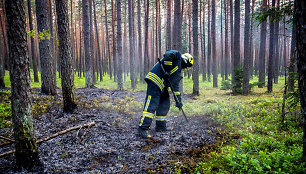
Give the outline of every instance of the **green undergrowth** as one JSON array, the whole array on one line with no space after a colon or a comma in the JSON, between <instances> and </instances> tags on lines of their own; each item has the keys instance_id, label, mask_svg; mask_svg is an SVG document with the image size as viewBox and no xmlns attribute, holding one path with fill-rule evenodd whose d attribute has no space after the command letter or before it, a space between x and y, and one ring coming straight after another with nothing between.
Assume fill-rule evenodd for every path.
<instances>
[{"instance_id":1,"label":"green undergrowth","mask_svg":"<svg viewBox=\"0 0 306 174\"><path fill-rule=\"evenodd\" d=\"M251 89L251 93L247 96L239 95L232 95L230 90L220 90L222 78L218 76L219 88L213 88L212 82L202 82L201 77L199 86L200 92L200 96L190 96L193 88L192 78L184 77L183 82L184 92L183 103L183 107L187 117L200 116L208 116L222 127L210 133L217 137L217 142L213 145L207 145L193 151L194 155L190 157L182 156L179 161L171 162L172 173L303 173L302 152L302 119L300 113L300 105L295 105L294 109L287 106L285 110L286 114L284 119L281 118L284 84L284 77L279 77L279 84L273 84L273 93L267 93L267 87L259 88L255 86ZM122 99L111 99L107 97L101 97L89 102L80 100L77 95L78 108L102 108L108 111L122 113L134 116L140 116L143 105L143 103L139 102L133 97L126 97ZM2 91L0 97L1 97L0 110L0 126L2 126L3 120L10 117L11 113L9 97L9 92ZM103 77L103 81L97 81L95 87L112 90L117 90L117 83L107 75ZM46 103L52 98L38 99L33 99L33 105L34 115L45 112L48 109L49 105L38 106L39 103ZM124 83L124 89L130 91L146 91L146 84L138 82L136 89L131 89L129 76ZM75 84L76 88L85 88L85 78L75 76ZM169 115L182 115L180 111L172 105L170 109ZM31 82L32 87L40 88L40 83ZM5 80L7 87L10 87L8 75L6 75ZM120 118L114 120L113 125L120 125ZM257 82L259 79L254 77L249 83ZM60 85L59 77L56 84Z\"/></svg>"}]
</instances>

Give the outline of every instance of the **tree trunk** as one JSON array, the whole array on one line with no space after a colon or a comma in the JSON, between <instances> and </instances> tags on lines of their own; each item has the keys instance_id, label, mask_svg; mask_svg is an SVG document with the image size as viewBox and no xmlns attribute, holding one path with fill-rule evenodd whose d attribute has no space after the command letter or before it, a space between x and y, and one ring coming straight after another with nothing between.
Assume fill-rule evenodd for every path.
<instances>
[{"instance_id":1,"label":"tree trunk","mask_svg":"<svg viewBox=\"0 0 306 174\"><path fill-rule=\"evenodd\" d=\"M113 54L113 58L114 78L115 82L117 79L117 60L116 51L117 53L116 46L116 42L115 27L116 18L115 11L115 6L113 0L111 1L112 11L112 34L113 48L112 46L113 50L112 52Z\"/></svg>"},{"instance_id":2,"label":"tree trunk","mask_svg":"<svg viewBox=\"0 0 306 174\"><path fill-rule=\"evenodd\" d=\"M269 52L268 69L268 82L267 89L270 94L273 90L273 77L274 65L275 53L274 48L275 50L274 42L275 44L275 33L274 35L275 29L274 31L275 25L273 21L270 16L270 35ZM272 0L272 8L276 7L275 6L275 0Z\"/></svg>"},{"instance_id":3,"label":"tree trunk","mask_svg":"<svg viewBox=\"0 0 306 174\"><path fill-rule=\"evenodd\" d=\"M254 36L254 16L251 16L251 26L250 41L250 78L253 78L254 66L254 44L253 40ZM251 11L252 15L254 12L255 4L255 0L252 0L252 13Z\"/></svg>"},{"instance_id":4,"label":"tree trunk","mask_svg":"<svg viewBox=\"0 0 306 174\"><path fill-rule=\"evenodd\" d=\"M63 96L64 109L63 107L64 112L73 112L76 108L74 86L74 79L73 62L72 55L71 44L69 36L70 33L69 28L68 5L68 2L65 0L56 0L56 1L57 23L59 44L59 55L61 66L61 73L62 75L61 80Z\"/></svg>"},{"instance_id":5,"label":"tree trunk","mask_svg":"<svg viewBox=\"0 0 306 174\"><path fill-rule=\"evenodd\" d=\"M143 55L142 50L143 52L142 45L142 31L141 26L142 28L141 21L141 5L140 0L137 1L138 5L138 12L137 16L138 20L138 49L139 63L140 77L140 81L144 82L144 70L143 59Z\"/></svg>"},{"instance_id":6,"label":"tree trunk","mask_svg":"<svg viewBox=\"0 0 306 174\"><path fill-rule=\"evenodd\" d=\"M96 2L97 1L93 0L94 14L94 21L95 29L97 44L97 53L98 57L96 58L99 63L98 64L99 68L100 66L99 70L101 67L100 68L101 63L101 59L102 59L101 55L100 46L99 33L97 21L96 8ZM101 70L100 72L100 80L101 78Z\"/></svg>"},{"instance_id":7,"label":"tree trunk","mask_svg":"<svg viewBox=\"0 0 306 174\"><path fill-rule=\"evenodd\" d=\"M193 0L192 3L193 4L192 8L193 12L192 11L193 25L193 55L194 59L193 70L193 95L198 96L199 96L199 58L198 41L198 0ZM178 33L179 35L181 34L179 33Z\"/></svg>"},{"instance_id":8,"label":"tree trunk","mask_svg":"<svg viewBox=\"0 0 306 174\"><path fill-rule=\"evenodd\" d=\"M108 0L104 0L105 14L105 24L106 38L107 44L106 42L107 49L108 65L109 69L108 67L109 71L110 79L112 79L112 68L111 61L110 48L109 37L108 26L107 9L107 5L106 1Z\"/></svg>"},{"instance_id":9,"label":"tree trunk","mask_svg":"<svg viewBox=\"0 0 306 174\"><path fill-rule=\"evenodd\" d=\"M37 63L37 59L35 51L35 46L34 39L31 35L30 39L31 37L31 52L33 68L34 76L34 82L39 82L38 74ZM29 0L27 0L28 10L29 23L30 31L33 31L33 26L31 6L31 1Z\"/></svg>"},{"instance_id":10,"label":"tree trunk","mask_svg":"<svg viewBox=\"0 0 306 174\"><path fill-rule=\"evenodd\" d=\"M37 23L38 32L41 33L45 33L43 38L40 39L39 44L40 55L41 69L41 82L42 80L41 92L48 95L55 95L56 93L56 80L54 59L52 56L52 50L51 41L47 38L51 31L49 18L48 13L48 0L38 0L40 1L35 1L36 5Z\"/></svg>"},{"instance_id":11,"label":"tree trunk","mask_svg":"<svg viewBox=\"0 0 306 174\"><path fill-rule=\"evenodd\" d=\"M231 44L230 55L231 55L230 57L231 61L230 66L231 72L231 76L232 82L233 82L234 66L233 67L234 61L234 21L233 14L234 16L233 9L233 0L229 0L230 10L230 21L231 21L230 25L231 37L230 35L231 39Z\"/></svg>"},{"instance_id":12,"label":"tree trunk","mask_svg":"<svg viewBox=\"0 0 306 174\"><path fill-rule=\"evenodd\" d=\"M182 52L182 45L181 32L182 28L181 21L181 6L180 1L175 1L174 4L174 16L173 33L173 37L172 35L173 41L173 48L171 48L179 51ZM196 20L198 19L193 19Z\"/></svg>"},{"instance_id":13,"label":"tree trunk","mask_svg":"<svg viewBox=\"0 0 306 174\"><path fill-rule=\"evenodd\" d=\"M12 117L14 134L15 146L15 151L16 163L18 167L23 167L27 169L31 169L36 166L41 164L39 160L39 155L36 143L33 124L32 119L32 101L30 81L30 75L29 58L27 55L27 41L26 22L25 5L23 0L15 0L13 1L7 0L5 4L8 28L7 29L7 33L10 52L10 74L11 88L12 96L11 94Z\"/></svg>"},{"instance_id":14,"label":"tree trunk","mask_svg":"<svg viewBox=\"0 0 306 174\"><path fill-rule=\"evenodd\" d=\"M235 8L234 6L235 12L235 23L234 28L235 26L234 41L234 56L233 67L233 71L234 73L232 77L233 91L235 93L240 93L241 83L239 77L239 73L241 73L237 70L240 69L240 0L236 0L234 1L235 5Z\"/></svg>"},{"instance_id":15,"label":"tree trunk","mask_svg":"<svg viewBox=\"0 0 306 174\"><path fill-rule=\"evenodd\" d=\"M53 58L54 63L53 68L55 77L56 79L56 72L59 71L59 78L61 74L60 71L60 63L59 63L57 68L56 64L57 66L57 60L59 60L57 55L58 52L54 50L58 49L58 44L56 43L55 45L54 39L54 37L56 41L57 40L53 32L53 21L52 4L52 0L49 0L49 5L48 10L49 16L48 14L50 26L50 34L51 50L51 55ZM55 15L55 10L54 12L54 17Z\"/></svg>"},{"instance_id":16,"label":"tree trunk","mask_svg":"<svg viewBox=\"0 0 306 174\"><path fill-rule=\"evenodd\" d=\"M121 23L121 0L117 0L117 40L118 56L118 70L117 75L118 75L117 79L118 85L118 90L123 90L123 86L122 73L122 40Z\"/></svg>"},{"instance_id":17,"label":"tree trunk","mask_svg":"<svg viewBox=\"0 0 306 174\"><path fill-rule=\"evenodd\" d=\"M144 0L145 4L144 7L145 5L145 14L144 21L145 19L144 24L145 25L144 32L144 74L147 74L149 71L149 53L148 49L149 51L148 44L148 28L149 12L149 0Z\"/></svg>"},{"instance_id":18,"label":"tree trunk","mask_svg":"<svg viewBox=\"0 0 306 174\"><path fill-rule=\"evenodd\" d=\"M216 8L215 1L213 0L212 3L212 20L211 29L212 49L213 67L212 65L213 77L213 86L214 88L218 87L218 83L217 78L218 78L217 69L217 63L216 46Z\"/></svg>"},{"instance_id":19,"label":"tree trunk","mask_svg":"<svg viewBox=\"0 0 306 174\"><path fill-rule=\"evenodd\" d=\"M212 0L208 0L208 12L207 10L208 16L208 43L207 50L208 48L207 55L207 74L208 82L211 82L211 18L210 20L211 13L210 15L211 11L210 2Z\"/></svg>"},{"instance_id":20,"label":"tree trunk","mask_svg":"<svg viewBox=\"0 0 306 174\"><path fill-rule=\"evenodd\" d=\"M294 16L296 23L296 41L297 59L298 77L298 81L300 96L301 108L301 112L303 119L303 133L304 131L303 138L303 161L306 162L306 75L305 77L306 71L306 49L305 51L306 44L305 40L306 36L306 27L305 29L306 23L305 18L304 18L306 14L306 5L304 1L301 1L295 0L295 16Z\"/></svg>"},{"instance_id":21,"label":"tree trunk","mask_svg":"<svg viewBox=\"0 0 306 174\"><path fill-rule=\"evenodd\" d=\"M206 43L205 30L206 32L205 27L205 2L203 2L203 52L202 67L202 80L203 82L206 81L206 73L207 69L206 62Z\"/></svg>"},{"instance_id":22,"label":"tree trunk","mask_svg":"<svg viewBox=\"0 0 306 174\"><path fill-rule=\"evenodd\" d=\"M224 79L227 80L228 80L228 76L229 72L228 73L229 64L230 60L229 62L229 54L228 50L229 46L228 47L229 35L228 20L229 14L228 12L229 0L224 0L224 4L225 18L225 58L224 62L225 62L224 70L225 68L224 77L225 75Z\"/></svg>"},{"instance_id":23,"label":"tree trunk","mask_svg":"<svg viewBox=\"0 0 306 174\"><path fill-rule=\"evenodd\" d=\"M89 28L90 30L89 15L89 5L88 0L82 0L83 22L83 31L84 43L85 61L86 80L86 88L89 88L93 86L93 81L91 61L91 52L90 37Z\"/></svg>"},{"instance_id":24,"label":"tree trunk","mask_svg":"<svg viewBox=\"0 0 306 174\"><path fill-rule=\"evenodd\" d=\"M296 46L296 38L297 40L296 34L296 30L293 26L292 31L291 45L290 56L291 54L290 59L290 63L288 71L289 71L288 86L288 91L293 91L294 89L294 83L295 81L294 76L295 72L296 56L295 50Z\"/></svg>"},{"instance_id":25,"label":"tree trunk","mask_svg":"<svg viewBox=\"0 0 306 174\"><path fill-rule=\"evenodd\" d=\"M2 53L0 53L0 88L5 88L4 75L5 77L5 60L4 62L5 55L6 50L4 40L4 32L5 32L1 24L0 25L1 25L0 31L1 31L0 39L1 37L0 45L0 50L2 50ZM0 13L0 23L1 23L2 23L1 10ZM1 38L3 36L3 39ZM2 9L2 6L1 7Z\"/></svg>"},{"instance_id":26,"label":"tree trunk","mask_svg":"<svg viewBox=\"0 0 306 174\"><path fill-rule=\"evenodd\" d=\"M259 84L259 86L257 87L262 88L264 86L265 82L265 65L266 47L266 21L265 21L261 23L260 44L259 63L259 82L263 84ZM267 0L263 0L262 9L262 11L266 11L267 7Z\"/></svg>"},{"instance_id":27,"label":"tree trunk","mask_svg":"<svg viewBox=\"0 0 306 174\"><path fill-rule=\"evenodd\" d=\"M167 43L166 41L166 50L170 50L172 45L171 30L171 16L172 12L171 10L172 4L172 0L167 0L167 26L166 26L167 28L166 37L167 35L166 39Z\"/></svg>"},{"instance_id":28,"label":"tree trunk","mask_svg":"<svg viewBox=\"0 0 306 174\"><path fill-rule=\"evenodd\" d=\"M250 65L251 59L250 52L251 54L250 47L250 15L249 17L250 11L250 0L245 0L245 20L244 39L244 58L243 77L243 93L244 95L248 95L249 93L249 83Z\"/></svg>"},{"instance_id":29,"label":"tree trunk","mask_svg":"<svg viewBox=\"0 0 306 174\"><path fill-rule=\"evenodd\" d=\"M136 68L135 64L134 60L135 61L134 57L135 53L134 38L134 18L133 13L134 7L133 2L132 0L128 0L129 12L129 33L130 51L130 72L131 86L134 90L136 87L136 77L135 68ZM148 58L147 56L146 58Z\"/></svg>"},{"instance_id":30,"label":"tree trunk","mask_svg":"<svg viewBox=\"0 0 306 174\"><path fill-rule=\"evenodd\" d=\"M280 56L279 51L280 51L279 46L279 24L280 24L278 20L274 25L275 25L274 40L274 44L275 44L274 48L275 53L274 56L275 54L274 61L274 83L277 84L278 84L279 68L279 60ZM277 1L277 8L279 8L280 4L279 6L280 1L278 0Z\"/></svg>"}]
</instances>

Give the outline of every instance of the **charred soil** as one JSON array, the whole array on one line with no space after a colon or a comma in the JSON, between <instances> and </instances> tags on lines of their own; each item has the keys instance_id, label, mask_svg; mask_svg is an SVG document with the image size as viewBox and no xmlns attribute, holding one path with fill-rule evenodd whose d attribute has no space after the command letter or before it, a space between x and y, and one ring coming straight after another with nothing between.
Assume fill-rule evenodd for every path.
<instances>
[{"instance_id":1,"label":"charred soil","mask_svg":"<svg viewBox=\"0 0 306 174\"><path fill-rule=\"evenodd\" d=\"M44 107L33 108L36 112L33 117L36 138L40 139L69 128L95 121L95 125L89 127L84 127L74 130L38 144L40 158L44 165L44 170L37 173L150 173L171 173L172 170L183 165L193 166L201 160L204 147L208 147L212 145L216 142L216 138L212 133L217 126L209 119L209 116L198 116L188 117L189 123L185 121L184 117L180 115L167 117L167 127L171 130L167 132L155 132L155 124L153 123L149 132L154 137L147 140L141 139L137 133L138 124L142 110L135 107L134 113L126 112L118 102L133 102L131 101L122 99L131 98L139 103L143 103L145 98L145 92L114 91L95 88L89 89L80 89L76 90L78 109L73 113L67 114L62 112L62 101L61 94L52 97L43 95L39 93L39 89L33 89L34 105L35 102ZM26 173L26 170L16 171L14 156L9 155L4 157L0 158L0 173ZM14 144L9 144L0 146L0 154L14 149ZM6 128L1 130L1 135L12 138L12 128Z\"/></svg>"}]
</instances>

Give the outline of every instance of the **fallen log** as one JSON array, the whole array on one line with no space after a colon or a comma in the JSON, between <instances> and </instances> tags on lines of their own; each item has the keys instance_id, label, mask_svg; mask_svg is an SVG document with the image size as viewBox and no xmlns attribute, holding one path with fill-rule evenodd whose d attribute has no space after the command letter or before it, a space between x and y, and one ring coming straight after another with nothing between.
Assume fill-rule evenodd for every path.
<instances>
[{"instance_id":1,"label":"fallen log","mask_svg":"<svg viewBox=\"0 0 306 174\"><path fill-rule=\"evenodd\" d=\"M69 132L73 130L79 129L83 127L87 127L89 128L93 126L94 124L95 126L95 122L94 121L87 124L84 124L72 127L59 132L55 133L44 138L40 139L36 141L37 144L41 143L45 141L47 141L58 136ZM9 155L15 152L15 150L13 150L0 154L0 158L5 156L8 155Z\"/></svg>"}]
</instances>

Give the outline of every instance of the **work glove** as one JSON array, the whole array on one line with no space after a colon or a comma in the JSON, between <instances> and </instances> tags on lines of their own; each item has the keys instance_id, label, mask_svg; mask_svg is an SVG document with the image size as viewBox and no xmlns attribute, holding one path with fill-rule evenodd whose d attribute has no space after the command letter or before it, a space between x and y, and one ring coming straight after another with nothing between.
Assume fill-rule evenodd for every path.
<instances>
[{"instance_id":1,"label":"work glove","mask_svg":"<svg viewBox=\"0 0 306 174\"><path fill-rule=\"evenodd\" d=\"M170 73L168 72L164 72L164 73L163 77L167 79L171 78L170 77Z\"/></svg>"},{"instance_id":2,"label":"work glove","mask_svg":"<svg viewBox=\"0 0 306 174\"><path fill-rule=\"evenodd\" d=\"M181 109L183 105L181 101L181 95L176 95L178 100L178 102L176 102L176 107L180 109L180 107Z\"/></svg>"}]
</instances>

